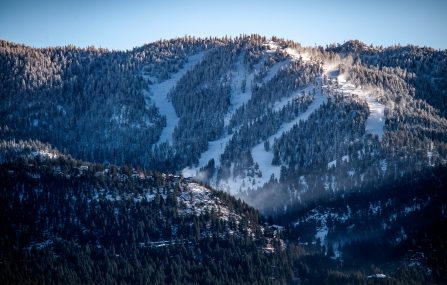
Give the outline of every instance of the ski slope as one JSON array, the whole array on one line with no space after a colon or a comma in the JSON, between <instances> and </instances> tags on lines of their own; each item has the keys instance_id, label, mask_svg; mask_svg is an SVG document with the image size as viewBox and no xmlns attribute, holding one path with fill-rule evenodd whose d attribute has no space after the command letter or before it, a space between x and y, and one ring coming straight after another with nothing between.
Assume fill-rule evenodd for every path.
<instances>
[{"instance_id":1,"label":"ski slope","mask_svg":"<svg viewBox=\"0 0 447 285\"><path fill-rule=\"evenodd\" d=\"M216 168L220 167L220 157L223 153L227 144L233 136L231 135L226 135L226 136L217 140L208 143L208 149L202 153L197 166L193 167L188 167L182 170L182 175L185 177L196 177L202 180L210 177L203 177L204 173L200 173L200 168L208 164L211 159L214 159Z\"/></svg>"},{"instance_id":2,"label":"ski slope","mask_svg":"<svg viewBox=\"0 0 447 285\"><path fill-rule=\"evenodd\" d=\"M262 80L262 83L265 83L273 79L274 76L283 68L288 64L291 62L288 60L284 60L276 63L268 70L266 75L265 76Z\"/></svg>"},{"instance_id":3,"label":"ski slope","mask_svg":"<svg viewBox=\"0 0 447 285\"><path fill-rule=\"evenodd\" d=\"M340 62L326 62L323 66L323 74L314 82L295 92L291 95L274 102L272 106L273 110L279 111L297 97L304 93L309 94L315 92L313 101L304 112L291 121L283 123L277 131L266 140L273 146L276 140L289 131L296 125L305 120L327 101L327 95L323 94L323 88L327 87L333 91L345 94L354 100L365 100L370 111L366 124L366 132L377 135L381 139L383 135L384 117L384 105L378 101L379 96L377 90L366 90L347 81L345 76L339 72L340 68ZM273 177L279 180L281 166L272 165L274 155L272 150L265 150L264 141L251 148L251 153L255 164L259 165L260 176L256 175L242 178L241 176L232 177L224 181L216 181L216 177L212 177L210 183L222 190L235 194L241 191L245 191L251 188L255 189L264 185ZM258 63L252 73L248 74L241 56L236 63L235 69L231 72L232 86L232 93L230 99L230 107L224 119L226 128L236 110L245 104L251 97L251 84L255 74L261 68L263 60ZM206 151L202 153L198 164L184 169L182 173L185 177L192 176L204 179L210 179L210 177L201 177L200 168L208 164L209 160L214 159L216 169L220 168L220 156L224 153L226 146L233 136L226 134L222 137L209 143ZM287 48L283 50L288 53L290 59L276 63L268 71L262 82L264 83L272 79L283 66L293 60L301 60L308 62L313 60L309 55L302 52L298 49ZM282 48L273 42L268 42L268 48L264 55L264 60L271 53ZM324 76L333 81L337 81L339 85L323 85ZM241 84L246 79L246 91L242 93Z\"/></svg>"},{"instance_id":4,"label":"ski slope","mask_svg":"<svg viewBox=\"0 0 447 285\"><path fill-rule=\"evenodd\" d=\"M218 181L214 186L222 190L235 194L241 191L246 191L250 188L254 189L261 187L269 181L273 175L276 179L280 179L280 172L281 166L276 166L272 165L274 155L272 150L266 152L263 141L252 148L251 152L254 162L258 164L262 175L261 177L247 177L243 178L237 177L231 177L227 180L223 181ZM297 124L301 121L305 121L314 112L328 100L321 92L317 92L314 99L305 112L300 115L293 120L282 124L278 131L267 139L272 147L274 141L289 131Z\"/></svg>"},{"instance_id":5,"label":"ski slope","mask_svg":"<svg viewBox=\"0 0 447 285\"><path fill-rule=\"evenodd\" d=\"M280 166L272 166L273 154L272 150L266 151L264 147L264 141L255 146L252 150L252 154L254 161L259 164L259 167L262 173L262 177L256 180L256 184L261 186L268 182L271 176L274 175L278 180L280 176ZM279 130L274 134L267 139L272 147L275 140L280 138L284 134L288 132L297 124L301 121L306 121L311 114L327 101L327 98L319 91L315 96L314 100L309 106L306 111L297 117L293 120L289 122L282 124Z\"/></svg>"},{"instance_id":6,"label":"ski slope","mask_svg":"<svg viewBox=\"0 0 447 285\"><path fill-rule=\"evenodd\" d=\"M236 111L250 100L252 93L252 84L255 72L258 71L262 63L262 61L254 66L253 72L248 73L243 62L243 54L238 59L235 65L235 70L231 72L231 86L232 86L230 98L230 106L227 113L224 118L224 125L227 129L231 119ZM214 141L208 142L208 149L202 153L197 165L188 167L182 170L182 175L186 177L192 177L205 178L199 169L208 164L211 159L214 159L216 168L220 167L220 157L223 153L226 146L232 137L232 135L226 134L224 136ZM244 79L246 82L245 92L242 92L242 86Z\"/></svg>"},{"instance_id":7,"label":"ski slope","mask_svg":"<svg viewBox=\"0 0 447 285\"><path fill-rule=\"evenodd\" d=\"M232 83L231 81L232 89L230 99L230 106L228 111L224 118L224 126L228 127L231 119L237 110L249 101L252 96L252 85L255 75L260 69L266 58L265 55L262 60L253 67L253 71L249 73L245 67L243 61L243 56L241 55L236 63L235 69L231 74ZM203 179L203 173L200 172L200 168L208 164L211 159L214 159L216 168L220 167L220 157L224 152L226 146L231 139L233 135L225 134L224 136L214 141L208 142L208 149L202 153L197 165L188 167L182 170L182 175L186 177L195 177ZM280 62L270 76L273 77L280 68L286 62ZM245 92L242 92L242 86L244 79L246 82ZM287 100L291 100L294 98L290 98Z\"/></svg>"},{"instance_id":8,"label":"ski slope","mask_svg":"<svg viewBox=\"0 0 447 285\"><path fill-rule=\"evenodd\" d=\"M146 92L145 96L151 100L159 110L160 114L161 115L166 117L166 127L162 131L159 140L156 144L159 144L163 142L167 142L172 146L172 135L176 126L177 126L179 119L172 104L172 103L168 97L168 93L174 88L179 80L191 69L198 63L201 61L204 55L204 52L202 52L189 57L187 62L184 67L174 74L167 80L151 85L149 92Z\"/></svg>"},{"instance_id":9,"label":"ski slope","mask_svg":"<svg viewBox=\"0 0 447 285\"><path fill-rule=\"evenodd\" d=\"M370 134L377 135L380 141L382 139L384 132L385 117L384 115L385 105L384 105L378 101L380 94L379 90L368 90L364 89L360 86L356 86L350 83L346 80L345 76L339 75L337 78L339 85L340 85L338 89L340 91L344 94L352 95L355 100L357 98L366 102L368 106L370 113L366 121L365 131Z\"/></svg>"},{"instance_id":10,"label":"ski slope","mask_svg":"<svg viewBox=\"0 0 447 285\"><path fill-rule=\"evenodd\" d=\"M278 179L280 176L280 166L272 166L273 155L273 151L266 151L262 142L252 148L251 152L255 163L257 163L262 174L262 177L245 178L235 177L231 177L225 181L216 181L215 176L210 182L216 187L231 193L235 193L252 188L260 187L269 181L272 175ZM232 93L230 99L230 107L225 119L225 125L227 127L235 111L239 108L251 98L251 84L254 78L254 74L259 71L268 54L276 51L279 46L273 42L268 42L268 48L263 58L255 67L253 72L248 75L242 61L242 57L237 61L235 71L231 74L232 82ZM186 168L181 172L185 177L210 178L208 177L203 177L200 168L204 166L213 158L217 169L220 165L220 158L232 136L227 134L223 137L215 141L209 142L208 149L201 154L198 165ZM304 121L328 99L319 91L315 96L313 101L309 106L304 113L292 120L281 125L277 132L268 138L270 145L274 145L274 141L290 130L301 121ZM262 83L268 82L287 64L292 60L310 60L309 57L300 53L295 49L288 48L286 51L290 56L290 60L281 61L273 65L267 72L266 76L263 78ZM316 86L311 83L291 95L274 103L273 109L279 111L303 92L308 93L312 91ZM246 78L246 92L242 94L241 87L241 83ZM322 77L316 80L321 85Z\"/></svg>"},{"instance_id":11,"label":"ski slope","mask_svg":"<svg viewBox=\"0 0 447 285\"><path fill-rule=\"evenodd\" d=\"M224 119L224 123L225 127L227 127L236 110L249 101L252 95L252 84L254 77L255 71L260 68L261 62L254 66L254 71L248 74L243 62L243 55L240 56L236 64L236 70L231 74L232 82L232 87L230 99L230 106L227 114ZM245 88L245 92L242 92L242 86L244 79L246 84Z\"/></svg>"}]
</instances>

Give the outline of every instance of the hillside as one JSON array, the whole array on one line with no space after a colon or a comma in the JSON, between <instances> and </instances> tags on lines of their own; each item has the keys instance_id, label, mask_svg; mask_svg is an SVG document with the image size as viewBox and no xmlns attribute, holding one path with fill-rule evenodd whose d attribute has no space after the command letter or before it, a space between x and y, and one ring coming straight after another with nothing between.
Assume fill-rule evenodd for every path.
<instances>
[{"instance_id":1,"label":"hillside","mask_svg":"<svg viewBox=\"0 0 447 285\"><path fill-rule=\"evenodd\" d=\"M234 38L197 38L188 36L170 40L162 40L126 51L113 51L91 47L83 49L72 46L39 49L0 40L0 152L2 197L2 258L5 283L24 283L39 279L39 283L86 283L141 283L151 280L155 283L294 283L308 284L337 282L374 284L377 274L387 273L389 284L404 284L413 278L414 284L446 281L445 252L447 136L447 51L415 46L369 46L357 40L321 47L304 47L293 41L256 35L244 35ZM30 256L30 279L19 273L21 261ZM46 274L32 263L42 263L56 270ZM116 266L131 266L116 276ZM168 262L172 258L179 259L174 265Z\"/></svg>"},{"instance_id":2,"label":"hillside","mask_svg":"<svg viewBox=\"0 0 447 285\"><path fill-rule=\"evenodd\" d=\"M327 47L305 48L296 43L277 38L269 39L256 35L234 38L213 38L201 39L190 37L152 43L126 52L109 51L104 49L65 47L37 49L2 41L0 53L1 103L1 137L5 139L36 139L46 142L80 159L118 164L130 164L144 168L190 176L238 196L263 211L274 212L287 205L309 201L328 192L337 193L373 183L446 163L447 120L445 116L447 52L417 47L369 47L357 41ZM281 194L269 190L272 184Z\"/></svg>"},{"instance_id":3,"label":"hillside","mask_svg":"<svg viewBox=\"0 0 447 285\"><path fill-rule=\"evenodd\" d=\"M441 202L446 200L445 187L447 180L445 168L433 173L436 178L428 184L426 180L411 181L414 190L408 196L420 196L413 203L428 203L426 209L414 205L407 218L412 220L412 228L406 232L402 243L394 243L392 234L395 227L390 227L384 239L363 239L359 236L374 234L374 226L362 230L362 214L365 192L345 199L358 202L351 205L352 215L346 218L340 212L342 201L323 201L314 208L310 205L305 219L296 222L294 227L273 225L263 222L256 210L224 193L206 187L182 177L144 171L131 168L78 161L38 142L2 142L0 172L1 185L0 200L1 207L0 222L0 282L4 284L119 284L149 283L154 284L230 284L331 284L335 283L376 284L385 276L389 284L430 283L442 280L446 277L444 251L446 233L433 227L445 227L445 215L437 213L445 208ZM312 233L306 223L324 221L329 241L318 244L306 239ZM351 240L334 247L332 243L349 223L356 223L356 227L348 226ZM376 207L372 214L387 217L387 205L381 210L379 201L367 200ZM385 199L389 193L376 188L377 199ZM395 184L393 191L399 191L408 185ZM387 250L371 254L370 249L379 247ZM368 222L374 223L374 217L368 217ZM370 268L370 262L377 265Z\"/></svg>"},{"instance_id":4,"label":"hillside","mask_svg":"<svg viewBox=\"0 0 447 285\"><path fill-rule=\"evenodd\" d=\"M267 282L270 273L268 256L265 252L273 252L280 247L274 245L280 239L275 239L272 231L260 223L260 217L254 209L224 193L216 191L177 176L141 171L127 167L95 164L74 160L40 144L27 142L11 143L2 145L2 156L7 157L0 166L1 193L0 197L1 253L0 280L2 284L49 283L139 283L163 284L177 282L184 284L202 284L206 282L250 284ZM234 263L235 258L244 268L238 268ZM123 268L119 271L115 270L117 266ZM175 262L168 262L167 257Z\"/></svg>"}]
</instances>

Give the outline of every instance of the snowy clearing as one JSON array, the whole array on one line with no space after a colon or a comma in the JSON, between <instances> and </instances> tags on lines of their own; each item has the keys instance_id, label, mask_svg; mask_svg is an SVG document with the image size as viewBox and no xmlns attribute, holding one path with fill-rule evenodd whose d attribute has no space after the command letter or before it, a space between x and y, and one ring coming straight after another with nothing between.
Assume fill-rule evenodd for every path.
<instances>
[{"instance_id":1,"label":"snowy clearing","mask_svg":"<svg viewBox=\"0 0 447 285\"><path fill-rule=\"evenodd\" d=\"M227 114L224 119L224 123L225 127L227 127L236 110L249 101L252 95L252 84L256 70L259 70L261 62L254 66L254 71L248 74L243 62L242 54L236 64L236 70L231 74L232 82L232 87L230 101L230 106ZM242 85L245 79L245 92L242 92Z\"/></svg>"},{"instance_id":2,"label":"snowy clearing","mask_svg":"<svg viewBox=\"0 0 447 285\"><path fill-rule=\"evenodd\" d=\"M220 166L220 157L223 153L227 144L232 137L232 135L228 135L223 138L214 141L208 142L208 149L202 153L197 166L195 167L188 167L182 170L182 175L185 177L196 177L199 179L205 179L208 177L201 177L201 174L199 172L200 168L204 166L212 159L214 159L216 168Z\"/></svg>"},{"instance_id":3,"label":"snowy clearing","mask_svg":"<svg viewBox=\"0 0 447 285\"><path fill-rule=\"evenodd\" d=\"M310 84L305 87L298 90L299 91L294 92L289 96L281 98L279 101L274 102L272 110L278 112L287 105L287 104L292 103L293 100L296 99L304 94L310 94L311 91L317 87L312 84Z\"/></svg>"},{"instance_id":4,"label":"snowy clearing","mask_svg":"<svg viewBox=\"0 0 447 285\"><path fill-rule=\"evenodd\" d=\"M333 91L342 92L340 93L347 95L351 95L354 99L357 98L366 102L368 106L370 113L367 119L365 129L366 132L378 136L379 140L381 140L383 136L384 132L383 130L385 122L384 114L385 106L378 101L381 94L380 90L372 90L364 89L360 86L356 86L353 84L347 81L345 74L339 74L338 64L327 64L324 66L325 74L330 78L335 78L340 86Z\"/></svg>"},{"instance_id":5,"label":"snowy clearing","mask_svg":"<svg viewBox=\"0 0 447 285\"><path fill-rule=\"evenodd\" d=\"M283 68L290 62L289 60L285 60L276 63L270 68L269 69L265 77L263 78L262 83L265 83L269 81Z\"/></svg>"},{"instance_id":6,"label":"snowy clearing","mask_svg":"<svg viewBox=\"0 0 447 285\"><path fill-rule=\"evenodd\" d=\"M355 87L354 85L349 83L341 76L339 76L339 84L341 84L340 92L341 91L346 94L356 95L360 99L366 101L367 104L370 111L370 114L367 119L365 128L366 132L378 136L381 141L383 134L383 129L385 121L384 115L384 111L385 107L382 103L378 102L378 92L374 92L373 90L365 90L360 86Z\"/></svg>"},{"instance_id":7,"label":"snowy clearing","mask_svg":"<svg viewBox=\"0 0 447 285\"><path fill-rule=\"evenodd\" d=\"M179 119L171 102L168 98L168 94L170 90L174 88L179 80L191 69L198 63L201 61L204 55L204 52L202 52L189 57L187 62L181 70L171 76L168 80L148 86L150 87L150 91L145 93L146 97L150 98L150 101L146 99L146 103L152 101L159 110L160 114L161 115L166 117L166 127L162 130L159 141L155 144L158 144L166 141L172 145L172 136L175 127L178 123ZM148 75L143 77L148 78Z\"/></svg>"},{"instance_id":8,"label":"snowy clearing","mask_svg":"<svg viewBox=\"0 0 447 285\"><path fill-rule=\"evenodd\" d=\"M230 100L230 106L228 111L224 118L224 126L228 127L231 119L236 111L250 100L252 94L251 90L255 72L260 68L262 62L261 62L254 66L254 71L247 75L247 71L243 63L243 58L241 55L236 64L236 69L231 73L232 83L231 81L232 90ZM186 177L196 177L199 179L205 179L209 177L202 177L204 173L200 173L200 169L208 163L212 159L214 159L216 168L220 167L220 157L223 153L227 144L231 140L232 136L227 134L217 140L208 142L208 149L201 154L198 165L189 167L182 170L182 175ZM245 92L242 92L242 85L244 80L246 81Z\"/></svg>"},{"instance_id":9,"label":"snowy clearing","mask_svg":"<svg viewBox=\"0 0 447 285\"><path fill-rule=\"evenodd\" d=\"M368 279L374 278L381 279L388 277L384 274L378 273L376 274L375 274L367 276Z\"/></svg>"},{"instance_id":10,"label":"snowy clearing","mask_svg":"<svg viewBox=\"0 0 447 285\"><path fill-rule=\"evenodd\" d=\"M276 166L272 165L273 155L273 151L266 151L264 147L264 142L261 142L252 148L251 152L254 162L258 164L262 175L261 177L248 177L244 178L236 177L231 177L225 181L220 181L216 187L223 190L234 194L248 189L249 188L256 188L261 187L268 182L273 175L276 179L280 179L280 172L281 166ZM300 115L293 120L289 122L282 124L278 131L267 139L272 146L274 141L290 130L301 121L304 121L328 99L319 92L316 94L314 99L305 112Z\"/></svg>"},{"instance_id":11,"label":"snowy clearing","mask_svg":"<svg viewBox=\"0 0 447 285\"><path fill-rule=\"evenodd\" d=\"M264 141L254 147L252 150L252 155L255 163L257 162L262 173L262 177L256 182L261 186L268 182L272 174L278 179L280 174L280 166L272 166L273 155L273 151L266 151L264 147ZM273 145L275 140L281 137L284 133L288 132L297 124L301 121L307 120L309 116L323 104L328 99L320 93L317 93L313 101L309 106L306 111L297 117L293 120L289 122L282 124L279 130L274 134L268 138L270 145Z\"/></svg>"}]
</instances>

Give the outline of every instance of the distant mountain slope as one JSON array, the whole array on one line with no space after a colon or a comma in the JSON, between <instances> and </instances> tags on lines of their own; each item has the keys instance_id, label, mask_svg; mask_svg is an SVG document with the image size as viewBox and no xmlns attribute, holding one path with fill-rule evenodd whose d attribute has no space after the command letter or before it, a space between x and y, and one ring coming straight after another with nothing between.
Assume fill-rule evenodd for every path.
<instances>
[{"instance_id":1,"label":"distant mountain slope","mask_svg":"<svg viewBox=\"0 0 447 285\"><path fill-rule=\"evenodd\" d=\"M39 140L79 159L107 164L126 165L191 177L241 198L264 214L276 217L289 216L320 198L337 199L358 189L367 189L384 181L392 184L411 172L415 176L447 164L446 72L447 68L446 51L412 46L374 47L355 41L324 47L306 48L297 43L274 37L270 39L257 35L243 36L235 38L201 38L188 37L159 41L125 52L91 48L81 49L72 46L42 49L37 49L4 41L0 41L0 140Z\"/></svg>"},{"instance_id":2,"label":"distant mountain slope","mask_svg":"<svg viewBox=\"0 0 447 285\"><path fill-rule=\"evenodd\" d=\"M446 64L447 60L447 50L438 50L428 47L408 46L376 47L369 47L359 41L349 41L341 45L330 45L327 50L346 55L351 55L358 60L361 60L362 64L372 67L377 67L382 70L400 74L404 80L414 87L416 97L426 101L434 107L440 110L444 117L447 115L447 68Z\"/></svg>"},{"instance_id":3,"label":"distant mountain slope","mask_svg":"<svg viewBox=\"0 0 447 285\"><path fill-rule=\"evenodd\" d=\"M445 284L447 203L446 193L447 135L447 51L415 46L373 47L354 41L322 47L307 48L288 40L245 35L235 38L201 38L187 37L158 41L126 52L92 48L82 49L73 46L38 49L0 40L0 283L5 284L87 284L143 283L162 284L408 284ZM266 224L257 211L269 218Z\"/></svg>"}]
</instances>

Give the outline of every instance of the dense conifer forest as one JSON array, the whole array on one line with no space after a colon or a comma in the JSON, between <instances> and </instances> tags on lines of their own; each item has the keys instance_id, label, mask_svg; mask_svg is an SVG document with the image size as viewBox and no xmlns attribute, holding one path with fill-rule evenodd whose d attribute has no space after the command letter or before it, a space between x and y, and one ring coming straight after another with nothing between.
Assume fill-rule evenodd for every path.
<instances>
[{"instance_id":1,"label":"dense conifer forest","mask_svg":"<svg viewBox=\"0 0 447 285\"><path fill-rule=\"evenodd\" d=\"M284 38L242 35L238 37L208 38L185 37L159 41L124 51L114 51L95 47L79 48L75 46L36 48L0 39L0 284L141 284L442 284L446 282L447 156L447 51L415 46L369 46L355 40L326 46L306 47Z\"/></svg>"}]
</instances>

